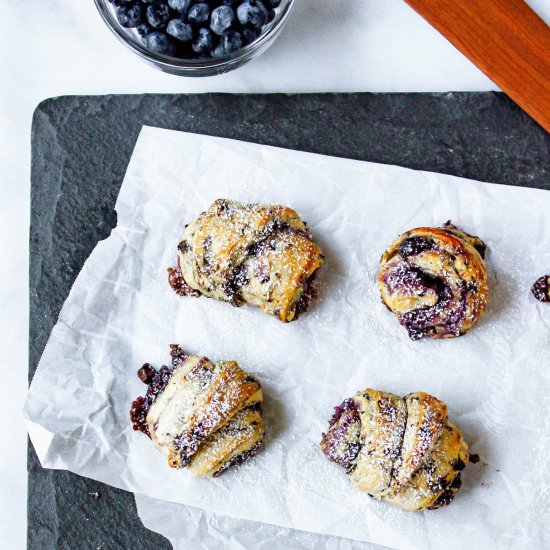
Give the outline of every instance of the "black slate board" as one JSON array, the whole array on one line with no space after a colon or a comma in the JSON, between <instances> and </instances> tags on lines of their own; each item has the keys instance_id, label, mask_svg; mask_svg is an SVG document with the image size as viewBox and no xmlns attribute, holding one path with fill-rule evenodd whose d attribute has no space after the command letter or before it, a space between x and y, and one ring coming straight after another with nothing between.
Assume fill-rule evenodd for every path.
<instances>
[{"instance_id":1,"label":"black slate board","mask_svg":"<svg viewBox=\"0 0 550 550\"><path fill-rule=\"evenodd\" d=\"M30 342L29 379L33 375L48 337L75 278L97 242L107 237L116 224L115 201L135 142L142 125L150 125L344 157L441 172L486 181L550 189L550 136L501 93L453 93L439 94L194 95L161 95L64 97L47 100L37 107L32 126L32 170L30 260ZM168 540L143 528L137 516L132 495L67 472L41 469L33 449L29 444L28 549L170 549Z\"/></svg>"}]
</instances>

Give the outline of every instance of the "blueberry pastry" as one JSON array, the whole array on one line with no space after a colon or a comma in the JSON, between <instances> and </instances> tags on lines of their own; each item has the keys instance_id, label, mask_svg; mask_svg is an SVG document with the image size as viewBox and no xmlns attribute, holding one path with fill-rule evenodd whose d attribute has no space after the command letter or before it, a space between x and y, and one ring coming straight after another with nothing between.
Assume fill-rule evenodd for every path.
<instances>
[{"instance_id":1,"label":"blueberry pastry","mask_svg":"<svg viewBox=\"0 0 550 550\"><path fill-rule=\"evenodd\" d=\"M534 297L538 300L542 302L550 302L550 275L544 275L538 279L532 286L531 291Z\"/></svg>"},{"instance_id":2,"label":"blueberry pastry","mask_svg":"<svg viewBox=\"0 0 550 550\"><path fill-rule=\"evenodd\" d=\"M447 404L424 392L413 393L403 398L396 395L367 388L336 407L327 433L323 434L321 448L326 457L344 468L353 484L374 497L385 500L395 506L409 511L439 508L450 503L461 486L460 473L469 461L468 447L463 439L461 431L447 419Z\"/></svg>"},{"instance_id":3,"label":"blueberry pastry","mask_svg":"<svg viewBox=\"0 0 550 550\"><path fill-rule=\"evenodd\" d=\"M211 362L207 357L187 356L179 346L171 345L172 364L156 371L147 363L138 372L138 376L148 387L145 397L138 397L132 404L130 415L134 430L139 430L146 434L160 451L167 456L169 466L175 468L185 467L197 476L216 477L232 466L243 462L255 454L264 436L264 424L261 408L263 397L261 386L257 380L243 371L236 362L227 361Z\"/></svg>"},{"instance_id":4,"label":"blueberry pastry","mask_svg":"<svg viewBox=\"0 0 550 550\"><path fill-rule=\"evenodd\" d=\"M427 336L435 339L456 337L465 334L478 322L486 308L488 297L487 269L484 260L486 246L479 238L468 234L448 222L441 228L424 227L413 229L399 236L384 253L381 259L378 282L383 302L397 317L400 323L406 328L411 339L417 340Z\"/></svg>"},{"instance_id":5,"label":"blueberry pastry","mask_svg":"<svg viewBox=\"0 0 550 550\"><path fill-rule=\"evenodd\" d=\"M324 258L319 247L312 241L312 237L305 224L294 211L284 206L255 204L246 205L234 201L219 199L213 203L207 211L200 214L197 219L187 226L178 248L178 270L169 269L169 281L173 289L180 295L205 296L237 306L252 304L286 322L292 321L308 308L311 299L315 294L313 279Z\"/></svg>"}]
</instances>

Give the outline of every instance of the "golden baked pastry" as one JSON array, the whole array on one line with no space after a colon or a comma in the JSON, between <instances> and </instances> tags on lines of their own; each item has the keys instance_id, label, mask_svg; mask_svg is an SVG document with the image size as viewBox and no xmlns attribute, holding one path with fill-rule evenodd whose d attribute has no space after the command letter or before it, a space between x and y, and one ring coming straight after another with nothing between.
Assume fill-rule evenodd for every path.
<instances>
[{"instance_id":1,"label":"golden baked pastry","mask_svg":"<svg viewBox=\"0 0 550 550\"><path fill-rule=\"evenodd\" d=\"M187 356L179 346L171 345L172 367L163 366L157 372L147 363L138 372L138 376L148 387L145 397L138 397L132 404L130 415L134 428L148 435L157 448L168 457L168 465L174 468L186 468L198 476L216 477L233 465L240 464L255 454L264 436L264 424L261 408L263 397L261 386L257 380L243 371L236 362L228 361L211 362L207 357Z\"/></svg>"},{"instance_id":2,"label":"golden baked pastry","mask_svg":"<svg viewBox=\"0 0 550 550\"><path fill-rule=\"evenodd\" d=\"M179 295L202 295L238 306L252 304L286 322L292 321L305 311L315 293L313 279L318 268L322 265L324 257L320 249L314 242L305 224L294 211L284 206L253 204L245 205L235 201L219 199L187 226L178 248L178 270L169 269L169 283Z\"/></svg>"},{"instance_id":3,"label":"golden baked pastry","mask_svg":"<svg viewBox=\"0 0 550 550\"><path fill-rule=\"evenodd\" d=\"M327 458L345 468L352 483L372 496L389 502L394 506L407 510L435 509L450 503L461 484L460 473L469 461L468 447L462 436L462 432L447 419L447 404L424 392L413 393L403 398L396 395L371 389L367 389L344 401L335 411L326 434L322 435L321 448Z\"/></svg>"},{"instance_id":4,"label":"golden baked pastry","mask_svg":"<svg viewBox=\"0 0 550 550\"><path fill-rule=\"evenodd\" d=\"M436 339L457 337L466 333L478 322L485 310L488 300L488 289L487 270L484 260L486 246L479 238L468 234L448 222L442 228L424 227L413 229L399 236L384 253L381 259L378 282L383 302L397 317L399 321L407 330L411 339L417 340L426 336Z\"/></svg>"}]
</instances>

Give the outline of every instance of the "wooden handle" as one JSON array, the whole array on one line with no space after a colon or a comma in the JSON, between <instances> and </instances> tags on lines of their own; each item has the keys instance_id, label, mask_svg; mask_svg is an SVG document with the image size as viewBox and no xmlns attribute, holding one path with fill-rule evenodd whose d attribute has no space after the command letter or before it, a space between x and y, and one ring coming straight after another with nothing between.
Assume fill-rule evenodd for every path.
<instances>
[{"instance_id":1,"label":"wooden handle","mask_svg":"<svg viewBox=\"0 0 550 550\"><path fill-rule=\"evenodd\" d=\"M442 34L543 127L550 132L550 27L522 0L404 0Z\"/></svg>"}]
</instances>

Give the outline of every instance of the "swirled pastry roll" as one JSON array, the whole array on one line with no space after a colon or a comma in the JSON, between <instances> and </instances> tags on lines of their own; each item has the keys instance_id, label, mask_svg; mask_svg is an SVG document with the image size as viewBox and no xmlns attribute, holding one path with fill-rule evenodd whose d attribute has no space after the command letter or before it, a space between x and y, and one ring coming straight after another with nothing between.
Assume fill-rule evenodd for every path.
<instances>
[{"instance_id":1,"label":"swirled pastry roll","mask_svg":"<svg viewBox=\"0 0 550 550\"><path fill-rule=\"evenodd\" d=\"M183 237L178 247L178 271L169 270L169 282L177 293L184 295L202 295L238 306L252 304L286 322L292 321L305 311L315 293L313 281L317 269L322 265L324 257L320 249L314 242L305 224L294 211L284 206L255 204L245 205L235 201L219 199L205 212L201 213L196 220L186 226Z\"/></svg>"},{"instance_id":2,"label":"swirled pastry roll","mask_svg":"<svg viewBox=\"0 0 550 550\"><path fill-rule=\"evenodd\" d=\"M156 447L168 457L168 465L174 468L186 468L198 476L216 477L233 465L241 463L254 455L264 436L264 423L261 411L263 396L261 386L257 380L243 371L235 362L227 361L211 362L207 357L187 356L178 345L172 345L171 349L172 361L171 367L164 366L157 372L147 363L138 372L138 376L148 387L145 397L138 397L132 404L130 415L134 430L139 430L149 436Z\"/></svg>"},{"instance_id":3,"label":"swirled pastry roll","mask_svg":"<svg viewBox=\"0 0 550 550\"><path fill-rule=\"evenodd\" d=\"M428 336L435 339L456 337L465 334L478 322L486 308L488 297L487 269L484 260L486 246L479 238L468 234L447 222L442 228L422 227L411 230L399 236L384 253L381 259L378 282L383 302L397 317L399 321L407 330L411 339L416 340Z\"/></svg>"},{"instance_id":4,"label":"swirled pastry roll","mask_svg":"<svg viewBox=\"0 0 550 550\"><path fill-rule=\"evenodd\" d=\"M469 460L468 448L459 429L447 419L447 404L424 392L413 393L403 398L396 395L371 389L367 389L344 401L335 411L326 434L322 436L321 448L327 458L345 468L352 483L372 496L389 502L393 505L406 510L434 509L450 503L461 484L460 473Z\"/></svg>"}]
</instances>

